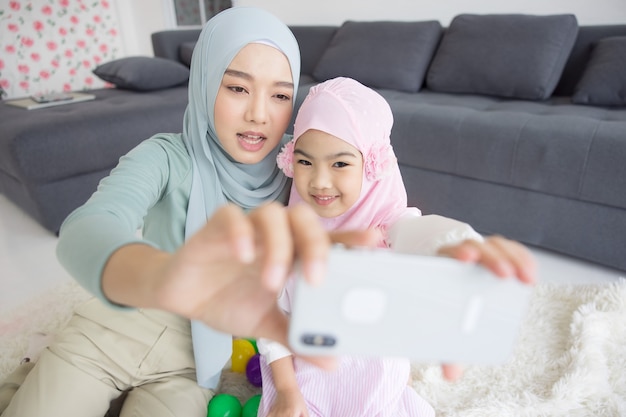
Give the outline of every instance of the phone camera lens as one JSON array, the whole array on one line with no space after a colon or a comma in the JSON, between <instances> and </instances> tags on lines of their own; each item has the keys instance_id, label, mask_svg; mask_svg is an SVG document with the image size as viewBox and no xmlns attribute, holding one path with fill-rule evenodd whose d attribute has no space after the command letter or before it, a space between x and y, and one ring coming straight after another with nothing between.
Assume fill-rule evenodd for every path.
<instances>
[{"instance_id":1,"label":"phone camera lens","mask_svg":"<svg viewBox=\"0 0 626 417\"><path fill-rule=\"evenodd\" d=\"M320 346L330 347L335 345L336 341L335 337L327 335L313 334L306 334L302 336L302 341L305 345Z\"/></svg>"}]
</instances>

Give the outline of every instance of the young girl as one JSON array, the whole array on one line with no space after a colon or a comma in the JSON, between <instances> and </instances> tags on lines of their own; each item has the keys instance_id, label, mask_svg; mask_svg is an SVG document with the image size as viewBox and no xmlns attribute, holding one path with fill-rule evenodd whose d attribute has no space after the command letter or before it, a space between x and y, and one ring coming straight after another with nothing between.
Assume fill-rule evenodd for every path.
<instances>
[{"instance_id":1,"label":"young girl","mask_svg":"<svg viewBox=\"0 0 626 417\"><path fill-rule=\"evenodd\" d=\"M314 209L327 229L335 230L368 228L378 230L380 247L394 247L394 240L389 229L399 221L411 221L421 214L416 208L407 208L407 195L390 141L393 118L389 105L378 93L349 78L335 78L311 88L298 113L294 129L294 139L285 146L278 157L278 165L293 181L289 205L305 202ZM263 394L258 416L305 416L328 417L332 416L395 417L435 416L432 407L407 385L410 378L410 363L407 359L385 358L340 357L338 369L330 373L319 369L297 358L292 358L287 350L279 344L261 338L258 343L262 357ZM290 279L278 302L285 311L289 312L294 279ZM482 240L472 229L463 224L458 224L456 238ZM434 239L436 235L414 236L415 240Z\"/></svg>"}]
</instances>

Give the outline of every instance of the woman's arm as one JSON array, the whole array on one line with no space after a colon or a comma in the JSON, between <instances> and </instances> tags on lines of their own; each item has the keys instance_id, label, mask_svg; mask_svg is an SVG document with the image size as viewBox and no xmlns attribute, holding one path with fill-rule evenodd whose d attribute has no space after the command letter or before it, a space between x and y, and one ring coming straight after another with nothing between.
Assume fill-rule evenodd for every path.
<instances>
[{"instance_id":1,"label":"woman's arm","mask_svg":"<svg viewBox=\"0 0 626 417\"><path fill-rule=\"evenodd\" d=\"M139 303L124 303L112 294L112 299L103 293L103 282L104 270L114 253L124 253L127 247L134 245L143 248L143 253L154 255L162 251L175 249L183 241L184 214L162 214L162 220L157 218L155 222L171 225L171 229L182 228L178 235L149 242L139 231L150 209L160 202L170 189L179 186L191 169L190 162L183 145L153 138L143 142L123 157L118 165L98 186L97 190L86 203L72 212L62 225L57 246L57 255L60 262L83 287L106 303L135 306ZM120 276L126 283L124 290L134 292L142 287L135 288L134 277ZM136 254L137 268L149 265L140 254ZM175 203L186 208L185 195L180 195ZM176 157L178 163L170 163ZM139 272L134 268L133 274Z\"/></svg>"}]
</instances>

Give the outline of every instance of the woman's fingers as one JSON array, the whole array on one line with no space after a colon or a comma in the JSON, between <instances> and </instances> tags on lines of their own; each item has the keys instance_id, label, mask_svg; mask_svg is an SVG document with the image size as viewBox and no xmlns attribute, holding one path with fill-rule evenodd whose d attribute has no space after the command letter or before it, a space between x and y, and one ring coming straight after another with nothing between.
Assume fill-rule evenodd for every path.
<instances>
[{"instance_id":1,"label":"woman's fingers","mask_svg":"<svg viewBox=\"0 0 626 417\"><path fill-rule=\"evenodd\" d=\"M277 203L270 203L257 208L248 215L255 232L255 243L259 260L262 266L261 273L261 279L264 286L269 290L278 291L286 280L294 254L294 238L287 209Z\"/></svg>"},{"instance_id":2,"label":"woman's fingers","mask_svg":"<svg viewBox=\"0 0 626 417\"><path fill-rule=\"evenodd\" d=\"M326 270L326 262L331 242L318 217L311 207L304 204L292 206L289 211L290 219L290 224L293 232L295 249L298 261L300 262L305 278L313 284L322 282L325 276Z\"/></svg>"}]
</instances>

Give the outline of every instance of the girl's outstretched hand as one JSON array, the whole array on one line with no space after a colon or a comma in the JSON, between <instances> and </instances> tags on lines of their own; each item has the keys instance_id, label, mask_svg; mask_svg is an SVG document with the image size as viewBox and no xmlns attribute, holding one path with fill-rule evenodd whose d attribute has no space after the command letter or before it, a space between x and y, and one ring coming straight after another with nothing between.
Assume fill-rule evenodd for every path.
<instances>
[{"instance_id":1,"label":"girl's outstretched hand","mask_svg":"<svg viewBox=\"0 0 626 417\"><path fill-rule=\"evenodd\" d=\"M536 265L531 253L525 246L515 241L500 236L495 235L484 238L484 241L466 240L458 244L446 246L439 249L438 254L451 257L466 262L474 262L482 265L493 272L496 276L503 277L515 277L524 283L531 284L535 283L536 279Z\"/></svg>"},{"instance_id":2,"label":"girl's outstretched hand","mask_svg":"<svg viewBox=\"0 0 626 417\"><path fill-rule=\"evenodd\" d=\"M482 242L474 240L466 240L458 244L446 246L439 249L438 254L451 257L461 261L478 263L489 269L498 277L514 277L527 284L534 284L536 280L536 264L530 252L523 244L495 235L485 238ZM463 366L456 364L443 364L442 369L444 378L450 381L455 381L463 375Z\"/></svg>"}]
</instances>

